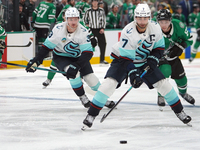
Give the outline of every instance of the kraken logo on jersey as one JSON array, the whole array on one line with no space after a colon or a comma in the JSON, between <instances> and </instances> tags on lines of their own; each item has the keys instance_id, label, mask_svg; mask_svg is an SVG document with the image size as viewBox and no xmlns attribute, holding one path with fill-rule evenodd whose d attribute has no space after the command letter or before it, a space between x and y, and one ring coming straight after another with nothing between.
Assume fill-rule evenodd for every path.
<instances>
[{"instance_id":1,"label":"kraken logo on jersey","mask_svg":"<svg viewBox=\"0 0 200 150\"><path fill-rule=\"evenodd\" d=\"M145 40L144 40L142 44L136 49L136 60L146 59L150 53L150 50L148 48L152 46L152 43L150 43Z\"/></svg>"},{"instance_id":2,"label":"kraken logo on jersey","mask_svg":"<svg viewBox=\"0 0 200 150\"><path fill-rule=\"evenodd\" d=\"M79 48L79 44L77 43L75 43L71 41L64 46L64 50L73 57L77 57L81 55L81 50Z\"/></svg>"}]
</instances>

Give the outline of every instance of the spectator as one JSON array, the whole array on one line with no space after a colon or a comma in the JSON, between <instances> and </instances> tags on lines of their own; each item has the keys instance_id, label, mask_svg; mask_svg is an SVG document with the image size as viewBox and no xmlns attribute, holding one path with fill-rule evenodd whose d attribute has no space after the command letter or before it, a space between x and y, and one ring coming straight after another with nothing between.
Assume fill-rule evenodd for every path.
<instances>
[{"instance_id":1,"label":"spectator","mask_svg":"<svg viewBox=\"0 0 200 150\"><path fill-rule=\"evenodd\" d=\"M172 18L175 19L177 19L184 23L186 26L186 21L185 17L182 13L182 9L181 5L177 5L176 8L176 12L172 14Z\"/></svg>"},{"instance_id":2,"label":"spectator","mask_svg":"<svg viewBox=\"0 0 200 150\"><path fill-rule=\"evenodd\" d=\"M195 23L195 20L200 9L199 10L199 5L197 4L193 4L193 12L189 14L188 19L188 24L190 27L194 27Z\"/></svg>"},{"instance_id":3,"label":"spectator","mask_svg":"<svg viewBox=\"0 0 200 150\"><path fill-rule=\"evenodd\" d=\"M20 21L19 19L20 23L20 29L19 27L18 31L27 31L28 30L29 32L30 28L28 21L24 12L23 11L23 7L20 3L19 5L19 17Z\"/></svg>"},{"instance_id":4,"label":"spectator","mask_svg":"<svg viewBox=\"0 0 200 150\"><path fill-rule=\"evenodd\" d=\"M157 12L156 10L153 14L152 20L154 21L158 21L157 20L156 17L157 19L157 14L159 10L164 9L164 5L163 5L159 3L158 2L157 8Z\"/></svg>"},{"instance_id":5,"label":"spectator","mask_svg":"<svg viewBox=\"0 0 200 150\"><path fill-rule=\"evenodd\" d=\"M120 15L118 13L118 5L113 5L112 7L112 11L108 13L108 14L106 18L106 28L110 29L121 28L120 23L119 25L120 21Z\"/></svg>"},{"instance_id":6,"label":"spectator","mask_svg":"<svg viewBox=\"0 0 200 150\"><path fill-rule=\"evenodd\" d=\"M107 16L109 11L108 9L108 5L106 1L102 0L99 0L99 4L101 4L105 12L106 17ZM101 6L100 5L100 7L101 7Z\"/></svg>"},{"instance_id":7,"label":"spectator","mask_svg":"<svg viewBox=\"0 0 200 150\"><path fill-rule=\"evenodd\" d=\"M163 2L159 3L163 5L164 9L169 9L171 14L173 13L173 11L168 1L169 0L163 0Z\"/></svg>"},{"instance_id":8,"label":"spectator","mask_svg":"<svg viewBox=\"0 0 200 150\"><path fill-rule=\"evenodd\" d=\"M170 5L173 12L175 12L176 8L176 6L177 6L179 1L175 0L168 0L168 4Z\"/></svg>"},{"instance_id":9,"label":"spectator","mask_svg":"<svg viewBox=\"0 0 200 150\"><path fill-rule=\"evenodd\" d=\"M130 4L131 0L125 0L122 7L122 12L120 21L121 23L122 28L123 28L129 23L128 14L128 10L131 5Z\"/></svg>"},{"instance_id":10,"label":"spectator","mask_svg":"<svg viewBox=\"0 0 200 150\"><path fill-rule=\"evenodd\" d=\"M60 5L57 5L56 8L56 13L55 17L57 18L61 11L66 5L67 4L67 0L62 0Z\"/></svg>"},{"instance_id":11,"label":"spectator","mask_svg":"<svg viewBox=\"0 0 200 150\"><path fill-rule=\"evenodd\" d=\"M104 30L106 26L106 18L104 9L100 8L99 8L98 4L98 0L92 0L92 7L88 9L85 13L83 20L86 26L88 26L91 30L95 37L97 37L98 41L98 45L100 49L100 63L103 64L107 64L109 63L104 60L105 58L106 42L105 33L104 35Z\"/></svg>"},{"instance_id":12,"label":"spectator","mask_svg":"<svg viewBox=\"0 0 200 150\"><path fill-rule=\"evenodd\" d=\"M29 14L29 2L28 2L25 0L20 0L19 4L22 5L23 8L22 13L23 11L26 16L27 21L28 20Z\"/></svg>"},{"instance_id":13,"label":"spectator","mask_svg":"<svg viewBox=\"0 0 200 150\"><path fill-rule=\"evenodd\" d=\"M50 28L51 24L55 22L55 17L56 9L53 3L52 4L52 0L41 1L40 3L36 8L33 13L33 21L32 19L33 28L35 28L36 34L36 44L39 46L36 46L36 53L43 43L47 36Z\"/></svg>"},{"instance_id":14,"label":"spectator","mask_svg":"<svg viewBox=\"0 0 200 150\"><path fill-rule=\"evenodd\" d=\"M136 7L136 0L132 0L132 1L128 10L128 16L129 22L133 21L134 19L134 11Z\"/></svg>"},{"instance_id":15,"label":"spectator","mask_svg":"<svg viewBox=\"0 0 200 150\"><path fill-rule=\"evenodd\" d=\"M188 17L191 12L193 12L192 7L192 1L190 0L183 0L178 4L181 5L182 9L182 13L185 17L187 25L188 25Z\"/></svg>"},{"instance_id":16,"label":"spectator","mask_svg":"<svg viewBox=\"0 0 200 150\"><path fill-rule=\"evenodd\" d=\"M63 10L64 12L67 8L71 7L74 7L75 5L75 0L67 0L67 3L69 4L65 5L65 6L60 13L57 18L57 22L64 21L63 16Z\"/></svg>"}]
</instances>

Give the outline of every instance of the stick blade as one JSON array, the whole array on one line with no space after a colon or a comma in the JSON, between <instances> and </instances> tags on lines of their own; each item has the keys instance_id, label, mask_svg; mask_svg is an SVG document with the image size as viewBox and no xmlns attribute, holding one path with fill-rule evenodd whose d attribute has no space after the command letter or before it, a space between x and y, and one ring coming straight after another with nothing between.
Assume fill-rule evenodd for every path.
<instances>
[{"instance_id":1,"label":"stick blade","mask_svg":"<svg viewBox=\"0 0 200 150\"><path fill-rule=\"evenodd\" d=\"M106 114L104 114L100 121L101 124L106 118L107 117Z\"/></svg>"}]
</instances>

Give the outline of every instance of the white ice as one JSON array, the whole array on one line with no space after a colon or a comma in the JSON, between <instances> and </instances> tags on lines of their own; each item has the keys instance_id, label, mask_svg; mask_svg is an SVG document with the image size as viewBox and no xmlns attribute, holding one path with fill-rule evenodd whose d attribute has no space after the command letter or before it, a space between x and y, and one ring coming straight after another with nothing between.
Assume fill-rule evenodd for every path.
<instances>
[{"instance_id":1,"label":"white ice","mask_svg":"<svg viewBox=\"0 0 200 150\"><path fill-rule=\"evenodd\" d=\"M82 123L87 113L87 109L84 108L78 98L74 93L71 88L68 80L60 74L57 73L50 86L42 90L42 82L46 80L47 72L38 70L34 73L26 73L25 68L15 69L6 69L0 70L0 150L90 150L178 150L200 150L200 59L196 59L190 65L187 60L182 60L184 65L188 80L188 93L192 95L196 100L195 107L189 104L181 98L180 98L184 107L185 112L192 117L191 123L193 126L189 127L181 122L175 115L168 105L165 107L163 112L159 111L157 104L157 95L156 90L150 90L144 84L138 89L132 89L112 113L101 124L99 119L110 110L104 107L95 120L92 128L85 131L81 131ZM130 86L129 81L127 85L123 83L121 87L117 89L111 99L117 102ZM101 82L106 72L108 66L93 65L94 70ZM178 91L174 81L170 79L170 83L174 86L175 90ZM119 140L126 140L128 144L120 144ZM92 95L87 94L89 98L92 99Z\"/></svg>"}]
</instances>

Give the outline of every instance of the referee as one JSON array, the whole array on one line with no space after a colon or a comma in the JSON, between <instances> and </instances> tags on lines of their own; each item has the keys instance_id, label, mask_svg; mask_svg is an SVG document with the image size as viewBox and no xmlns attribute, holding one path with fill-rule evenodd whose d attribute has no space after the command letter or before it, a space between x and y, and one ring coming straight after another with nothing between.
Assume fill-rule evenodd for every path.
<instances>
[{"instance_id":1,"label":"referee","mask_svg":"<svg viewBox=\"0 0 200 150\"><path fill-rule=\"evenodd\" d=\"M99 7L98 2L98 0L92 0L92 7L86 10L83 20L86 26L88 26L91 30L94 36L97 37L98 41L98 45L100 49L100 64L107 64L109 63L104 60L105 58L106 41L105 37L104 30L106 26L106 18L105 13L103 9Z\"/></svg>"}]
</instances>

